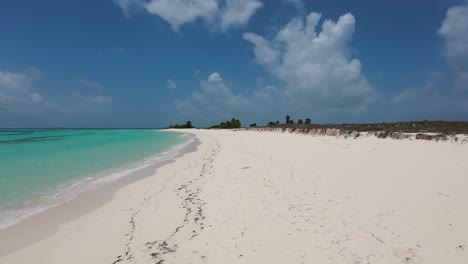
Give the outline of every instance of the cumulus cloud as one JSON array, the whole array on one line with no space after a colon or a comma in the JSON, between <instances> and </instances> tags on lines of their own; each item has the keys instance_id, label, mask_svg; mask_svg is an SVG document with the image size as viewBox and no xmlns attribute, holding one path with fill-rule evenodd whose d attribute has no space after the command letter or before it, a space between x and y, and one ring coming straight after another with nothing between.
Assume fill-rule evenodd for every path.
<instances>
[{"instance_id":1,"label":"cumulus cloud","mask_svg":"<svg viewBox=\"0 0 468 264\"><path fill-rule=\"evenodd\" d=\"M451 89L447 89L446 82L447 75L442 72L432 72L429 75L425 83L419 86L409 88L404 90L390 99L389 105L393 110L393 115L396 117L412 120L421 119L438 119L453 120L466 119L466 113L468 113L468 101L466 97L460 96Z\"/></svg>"},{"instance_id":2,"label":"cumulus cloud","mask_svg":"<svg viewBox=\"0 0 468 264\"><path fill-rule=\"evenodd\" d=\"M435 72L431 73L424 84L406 89L389 100L396 112L404 116L412 115L419 118L436 119L465 119L468 112L468 4L466 3L461 5L450 7L446 13L446 16L437 32L438 36L443 40L443 48L442 53L446 60L449 70L445 72Z\"/></svg>"},{"instance_id":3,"label":"cumulus cloud","mask_svg":"<svg viewBox=\"0 0 468 264\"><path fill-rule=\"evenodd\" d=\"M438 31L438 33L444 40L445 47L444 54L452 67L457 68L468 68L468 4L461 5L449 8L446 14L446 17Z\"/></svg>"},{"instance_id":4,"label":"cumulus cloud","mask_svg":"<svg viewBox=\"0 0 468 264\"><path fill-rule=\"evenodd\" d=\"M200 90L193 93L189 99L180 101L176 101L176 106L185 116L195 118L200 121L205 122L213 120L226 118L226 116L233 117L237 115L247 107L249 103L248 99L241 95L235 94L222 78L219 73L215 72L209 76L207 80L201 81L200 86Z\"/></svg>"},{"instance_id":5,"label":"cumulus cloud","mask_svg":"<svg viewBox=\"0 0 468 264\"><path fill-rule=\"evenodd\" d=\"M354 33L355 20L353 15L348 13L340 17L338 21L325 20L322 24L321 31L316 31L321 18L321 14L312 12L305 18L296 18L292 20L270 40L253 33L247 33L243 35L244 39L254 44L255 61L286 84L288 94L294 97L303 99L313 104L344 106L363 104L374 101L378 95L368 82L361 69L361 62L357 59L351 57L348 45Z\"/></svg>"},{"instance_id":6,"label":"cumulus cloud","mask_svg":"<svg viewBox=\"0 0 468 264\"><path fill-rule=\"evenodd\" d=\"M5 126L18 126L28 123L30 127L33 123L36 125L40 125L40 123L34 123L42 117L44 112L50 109L49 102L45 100L43 94L38 91L38 82L43 74L34 68L19 72L0 70L0 125Z\"/></svg>"},{"instance_id":7,"label":"cumulus cloud","mask_svg":"<svg viewBox=\"0 0 468 264\"><path fill-rule=\"evenodd\" d=\"M176 89L177 87L176 83L172 80L170 78L167 82L166 87L167 89L171 90L171 91Z\"/></svg>"},{"instance_id":8,"label":"cumulus cloud","mask_svg":"<svg viewBox=\"0 0 468 264\"><path fill-rule=\"evenodd\" d=\"M253 44L254 61L281 82L269 86L263 79L257 82L257 86L244 94L237 93L218 73L214 73L200 84L200 90L192 94L191 98L175 103L186 117L208 125L227 118L235 117L247 122L255 122L281 120L284 115L289 114L295 119L310 117L317 122L363 122L389 120L444 119L465 119L468 112L468 74L465 66L467 57L466 30L461 24L466 25L465 5L450 8L438 33L444 41L444 54L450 67L450 72L431 72L424 83L405 89L398 93L384 97L369 84L361 68L361 61L351 55L349 44L354 33L355 19L352 14L345 14L336 21L326 20L321 23L321 14L311 13L305 18L295 18L275 34L271 39L252 33L245 33L242 38Z\"/></svg>"},{"instance_id":9,"label":"cumulus cloud","mask_svg":"<svg viewBox=\"0 0 468 264\"><path fill-rule=\"evenodd\" d=\"M73 81L77 87L71 91L64 89L54 94L56 102L47 98L39 90L41 84L40 79L44 75L38 70L33 68L20 72L16 72L0 70L0 123L4 126L55 126L59 120L70 120L74 121L80 116L86 120L92 115L98 115L108 112L106 106L110 105L113 101L112 97L103 94L104 87L96 82L85 78L75 78ZM47 87L42 87L41 91Z\"/></svg>"},{"instance_id":10,"label":"cumulus cloud","mask_svg":"<svg viewBox=\"0 0 468 264\"><path fill-rule=\"evenodd\" d=\"M265 100L269 100L271 99L278 94L278 90L275 86L269 85L266 86L254 92L255 97Z\"/></svg>"},{"instance_id":11,"label":"cumulus cloud","mask_svg":"<svg viewBox=\"0 0 468 264\"><path fill-rule=\"evenodd\" d=\"M169 24L176 31L184 24L190 23L201 20L224 31L230 28L246 25L251 17L263 4L258 0L113 0L123 11L124 15L128 17L133 13L140 12L145 12L148 14L159 16Z\"/></svg>"},{"instance_id":12,"label":"cumulus cloud","mask_svg":"<svg viewBox=\"0 0 468 264\"><path fill-rule=\"evenodd\" d=\"M176 30L183 24L193 22L200 18L209 21L213 20L219 9L218 4L216 0L152 0L146 4L146 10L151 14L159 16L171 25L174 30Z\"/></svg>"},{"instance_id":13,"label":"cumulus cloud","mask_svg":"<svg viewBox=\"0 0 468 264\"><path fill-rule=\"evenodd\" d=\"M329 117L335 118L343 114L356 113L356 110L344 109L337 108L331 109L309 104L304 104L286 93L285 89L271 85L267 85L256 88L246 95L236 92L230 84L222 78L219 73L214 72L205 80L200 82L199 90L195 92L187 99L176 101L175 104L182 118L191 120L198 125L206 126L218 123L229 118L238 118L247 125L250 122L264 122L282 120L285 115L289 114L296 118L303 118L312 117L323 120Z\"/></svg>"},{"instance_id":14,"label":"cumulus cloud","mask_svg":"<svg viewBox=\"0 0 468 264\"><path fill-rule=\"evenodd\" d=\"M321 31L316 30L321 19L321 14L311 12L306 18L296 18L292 20L270 39L261 36L253 33L244 33L243 38L254 45L253 52L256 63L263 67L281 82L275 85L268 85L262 81L258 88L253 89L246 95L237 94L222 78L218 73L211 74L206 81L201 82L201 91L194 93L189 99L177 102L177 106L191 117L219 115L223 118L233 116L252 121L258 118L269 120L276 120L287 114L304 117L307 113L311 113L322 120L329 118L344 120L352 115L358 115L374 102L381 98L368 82L361 69L361 63L358 59L351 56L348 45L353 35L355 22L354 15L346 14L340 17L338 21L325 20L321 25Z\"/></svg>"},{"instance_id":15,"label":"cumulus cloud","mask_svg":"<svg viewBox=\"0 0 468 264\"><path fill-rule=\"evenodd\" d=\"M237 26L241 26L245 25L249 21L251 17L258 9L262 7L262 3L258 1L254 0L226 0L226 6L221 14L221 22L220 26L222 30L226 30L232 27Z\"/></svg>"},{"instance_id":16,"label":"cumulus cloud","mask_svg":"<svg viewBox=\"0 0 468 264\"><path fill-rule=\"evenodd\" d=\"M23 73L4 71L0 70L0 103L5 107L11 108L18 107L22 104L38 104L42 102L43 98L41 95L33 91L32 86L33 79L37 72L37 70L34 70L27 73Z\"/></svg>"},{"instance_id":17,"label":"cumulus cloud","mask_svg":"<svg viewBox=\"0 0 468 264\"><path fill-rule=\"evenodd\" d=\"M455 81L454 88L460 91L468 92L468 1L467 3L449 8L446 14L446 17L437 33L444 40L444 48L443 53L446 58L448 64L457 76Z\"/></svg>"},{"instance_id":18,"label":"cumulus cloud","mask_svg":"<svg viewBox=\"0 0 468 264\"><path fill-rule=\"evenodd\" d=\"M430 98L436 98L440 96L439 89L442 80L445 75L441 72L432 72L429 76L424 84L418 87L414 87L405 89L390 99L391 102L396 104L403 105L405 104L410 105L414 104L414 101Z\"/></svg>"}]
</instances>

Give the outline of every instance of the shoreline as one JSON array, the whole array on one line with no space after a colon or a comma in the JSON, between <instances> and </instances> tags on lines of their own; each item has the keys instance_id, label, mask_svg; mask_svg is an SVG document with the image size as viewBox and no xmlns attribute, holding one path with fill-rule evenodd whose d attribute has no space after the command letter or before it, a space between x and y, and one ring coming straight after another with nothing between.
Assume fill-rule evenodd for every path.
<instances>
[{"instance_id":1,"label":"shoreline","mask_svg":"<svg viewBox=\"0 0 468 264\"><path fill-rule=\"evenodd\" d=\"M114 194L120 189L127 185L148 177L155 176L158 169L163 166L174 162L179 158L191 152L195 151L200 143L196 137L192 134L179 131L173 131L171 132L184 134L190 138L178 144L163 152L156 154L155 157L162 157L163 159L147 166L145 166L115 179L111 179L90 188L82 190L72 198L55 205L48 207L42 211L28 216L12 225L0 229L0 258L21 248L38 241L54 233L60 225L77 218L98 208L111 200ZM164 152L174 151L176 156L163 157ZM5 238L16 236L15 240L9 240ZM176 149L181 145L181 149Z\"/></svg>"},{"instance_id":2,"label":"shoreline","mask_svg":"<svg viewBox=\"0 0 468 264\"><path fill-rule=\"evenodd\" d=\"M69 201L79 194L101 186L116 180L122 177L130 176L136 172L167 159L171 159L178 154L180 148L182 148L191 141L193 137L186 135L182 135L173 131L172 134L176 141L160 150L155 150L148 152L135 159L121 160L121 162L97 168L76 174L76 172L74 177L67 177L67 171L63 172L66 177L59 177L47 186L40 186L22 195L12 196L11 198L0 201L0 230L10 227L32 216ZM36 175L32 180L41 179L41 175L33 169L22 175ZM163 134L167 131L160 130L147 130ZM67 159L64 161L71 161L76 164L81 164L73 159ZM78 167L87 168L87 164L82 164ZM105 156L111 156L115 153L109 153ZM73 171L73 165L68 168ZM30 182L25 182L26 186ZM8 185L8 176L6 184ZM100 159L98 163L102 163Z\"/></svg>"},{"instance_id":3,"label":"shoreline","mask_svg":"<svg viewBox=\"0 0 468 264\"><path fill-rule=\"evenodd\" d=\"M292 133L262 133L234 130L177 130L184 133L193 133L199 142L196 149L161 167L150 176L126 185L116 191L108 202L58 226L52 234L6 255L0 255L0 263L11 264L36 263L52 264L113 263L194 263L377 263L430 264L445 263L464 264L468 259L468 213L466 209L468 177L466 178L468 145L448 141L398 140L369 137L358 140L340 137L308 137ZM9 234L4 240L15 244L16 234ZM35 225L28 232L40 232L43 227Z\"/></svg>"}]
</instances>

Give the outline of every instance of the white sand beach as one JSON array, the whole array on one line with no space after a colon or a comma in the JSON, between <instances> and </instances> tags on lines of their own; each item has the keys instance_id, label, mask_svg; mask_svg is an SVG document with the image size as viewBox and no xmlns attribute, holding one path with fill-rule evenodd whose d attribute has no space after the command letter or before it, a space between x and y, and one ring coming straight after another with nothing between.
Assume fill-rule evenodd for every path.
<instances>
[{"instance_id":1,"label":"white sand beach","mask_svg":"<svg viewBox=\"0 0 468 264\"><path fill-rule=\"evenodd\" d=\"M444 141L378 139L374 137L350 138L269 132L204 130L185 130L196 135L200 143L197 149L156 170L154 175L126 185L101 202L90 200L86 202L96 206L72 217L52 215L67 220L60 224L32 218L12 231L0 231L0 264L33 263L37 264L172 263L403 263L468 264L468 144ZM69 208L81 206L70 202ZM53 214L67 214L58 210Z\"/></svg>"}]
</instances>

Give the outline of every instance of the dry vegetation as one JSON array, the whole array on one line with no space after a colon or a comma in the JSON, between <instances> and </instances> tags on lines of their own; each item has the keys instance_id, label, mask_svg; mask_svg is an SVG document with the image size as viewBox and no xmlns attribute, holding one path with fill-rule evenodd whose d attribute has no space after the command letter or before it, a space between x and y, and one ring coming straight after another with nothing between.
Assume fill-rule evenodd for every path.
<instances>
[{"instance_id":1,"label":"dry vegetation","mask_svg":"<svg viewBox=\"0 0 468 264\"><path fill-rule=\"evenodd\" d=\"M268 127L289 128L296 129L337 129L345 131L368 132L374 132L381 131L391 133L395 132L406 133L438 133L446 135L464 134L468 134L468 122L434 121L416 121L412 122L405 122L383 123L361 124L276 124L273 126L265 126Z\"/></svg>"}]
</instances>

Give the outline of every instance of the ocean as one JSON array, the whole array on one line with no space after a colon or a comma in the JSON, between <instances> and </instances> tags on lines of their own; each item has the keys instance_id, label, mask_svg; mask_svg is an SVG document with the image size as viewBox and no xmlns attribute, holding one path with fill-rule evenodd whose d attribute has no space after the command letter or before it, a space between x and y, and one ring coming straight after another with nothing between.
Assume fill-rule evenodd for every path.
<instances>
[{"instance_id":1,"label":"ocean","mask_svg":"<svg viewBox=\"0 0 468 264\"><path fill-rule=\"evenodd\" d=\"M129 175L138 170L164 160L174 157L184 142L188 142L188 138L182 134L171 132L146 129L0 129L0 229L10 226L25 218L71 199L81 192L98 185Z\"/></svg>"}]
</instances>

